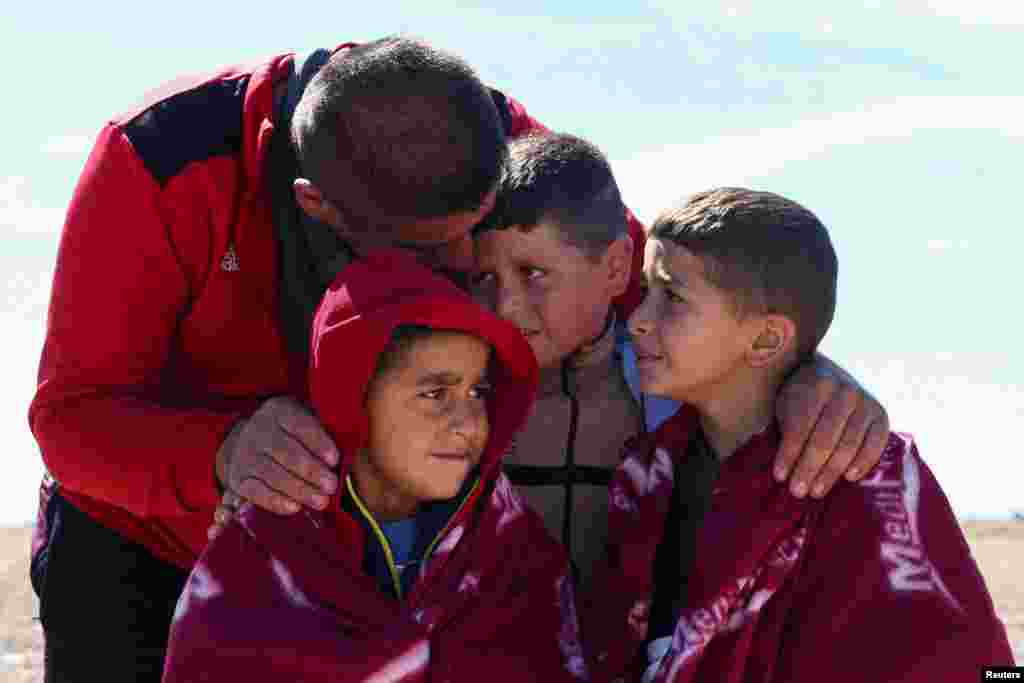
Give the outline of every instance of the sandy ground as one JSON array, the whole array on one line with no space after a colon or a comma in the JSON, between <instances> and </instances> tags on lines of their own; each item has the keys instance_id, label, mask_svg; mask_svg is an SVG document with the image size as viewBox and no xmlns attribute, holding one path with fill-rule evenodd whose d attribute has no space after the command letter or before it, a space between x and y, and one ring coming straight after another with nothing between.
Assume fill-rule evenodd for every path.
<instances>
[{"instance_id":1,"label":"sandy ground","mask_svg":"<svg viewBox=\"0 0 1024 683\"><path fill-rule=\"evenodd\" d=\"M30 528L0 528L0 683L36 683L42 681L42 631L34 618L37 613L37 602L28 580L28 555ZM1024 663L1024 521L968 522L964 526L977 561L993 595L1000 615L1007 627L1018 663Z\"/></svg>"}]
</instances>

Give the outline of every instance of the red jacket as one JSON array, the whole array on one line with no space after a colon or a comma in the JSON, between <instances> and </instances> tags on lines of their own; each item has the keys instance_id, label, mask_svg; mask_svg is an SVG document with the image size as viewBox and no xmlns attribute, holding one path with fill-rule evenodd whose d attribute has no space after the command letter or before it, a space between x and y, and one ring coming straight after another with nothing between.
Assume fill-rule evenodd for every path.
<instances>
[{"instance_id":1,"label":"red jacket","mask_svg":"<svg viewBox=\"0 0 1024 683\"><path fill-rule=\"evenodd\" d=\"M859 484L843 484L822 501L795 499L771 478L771 464L779 443L777 429L765 430L725 462L713 490L711 508L697 532L695 554L673 636L647 647L659 655L632 659L645 638L651 586L651 567L671 497L674 463L684 456L697 423L694 414L685 408L648 439L631 444L611 489L612 501L609 562L584 613L584 626L597 663L594 680L610 680L627 671L626 679L680 683L686 681L851 681L977 681L982 666L1013 665L1006 633L945 496L908 435L893 434L876 469Z\"/></svg>"},{"instance_id":2,"label":"red jacket","mask_svg":"<svg viewBox=\"0 0 1024 683\"><path fill-rule=\"evenodd\" d=\"M235 523L212 542L195 567L181 599L172 628L164 678L165 683L204 681L430 681L574 681L586 674L565 550L545 530L541 519L519 499L500 469L500 457L527 415L536 388L537 368L531 349L515 327L483 311L450 282L420 266L407 255L385 251L345 267L328 292L315 320L310 382L312 405L343 453L340 475L344 477L369 435L363 397L380 355L397 323L467 331L488 341L496 354L489 378L494 389L488 404L491 432L480 462L479 485L450 520L404 601L387 596L363 569L364 528L342 507L337 493L327 511L281 517L247 505Z\"/></svg>"},{"instance_id":3,"label":"red jacket","mask_svg":"<svg viewBox=\"0 0 1024 683\"><path fill-rule=\"evenodd\" d=\"M273 128L273 90L288 75L293 55L286 53L254 67L232 67L208 77L182 79L166 86L135 110L109 123L100 134L69 205L58 254L36 392L28 417L48 469L60 483L65 497L100 523L147 547L157 556L182 568L190 568L203 547L217 498L213 458L231 426L272 395L302 395L303 359L289 358L278 321L277 245L263 163ZM540 127L516 101L507 98L507 130L512 136ZM642 230L634 219L632 233L642 248ZM636 285L625 299L637 299Z\"/></svg>"}]
</instances>

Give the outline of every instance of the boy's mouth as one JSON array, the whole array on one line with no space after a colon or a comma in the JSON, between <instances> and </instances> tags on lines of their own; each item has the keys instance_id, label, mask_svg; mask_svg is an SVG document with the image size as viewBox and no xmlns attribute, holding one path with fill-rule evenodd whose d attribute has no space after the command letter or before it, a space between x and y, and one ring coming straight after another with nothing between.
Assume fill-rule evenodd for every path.
<instances>
[{"instance_id":1,"label":"boy's mouth","mask_svg":"<svg viewBox=\"0 0 1024 683\"><path fill-rule=\"evenodd\" d=\"M637 352L636 358L638 365L644 364L648 364L656 362L663 359L663 357L659 355L649 353Z\"/></svg>"},{"instance_id":2,"label":"boy's mouth","mask_svg":"<svg viewBox=\"0 0 1024 683\"><path fill-rule=\"evenodd\" d=\"M539 333L537 330L533 330L524 328L520 328L520 331L523 336L528 338L536 335Z\"/></svg>"},{"instance_id":3,"label":"boy's mouth","mask_svg":"<svg viewBox=\"0 0 1024 683\"><path fill-rule=\"evenodd\" d=\"M468 452L436 452L431 454L431 456L439 459L451 461L457 461L459 462L471 460L471 454Z\"/></svg>"}]
</instances>

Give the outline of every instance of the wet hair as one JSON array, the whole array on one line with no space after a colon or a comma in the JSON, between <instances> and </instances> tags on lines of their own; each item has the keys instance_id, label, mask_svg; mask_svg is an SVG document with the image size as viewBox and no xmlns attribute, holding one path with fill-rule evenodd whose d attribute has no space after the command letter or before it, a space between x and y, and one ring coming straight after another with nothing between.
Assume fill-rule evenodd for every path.
<instances>
[{"instance_id":1,"label":"wet hair","mask_svg":"<svg viewBox=\"0 0 1024 683\"><path fill-rule=\"evenodd\" d=\"M795 323L797 330L797 355L802 359L814 352L831 324L835 309L838 263L826 228L813 213L798 203L776 194L740 188L723 187L695 194L679 207L663 212L651 227L650 236L682 246L702 261L708 281L729 295L737 313L768 313L785 315Z\"/></svg>"},{"instance_id":2,"label":"wet hair","mask_svg":"<svg viewBox=\"0 0 1024 683\"><path fill-rule=\"evenodd\" d=\"M513 226L528 232L544 219L554 224L563 242L583 250L592 258L600 257L615 240L628 233L626 209L607 159L593 144L575 136L559 133L540 133L517 138L509 142L509 157L500 182L495 209L487 219L485 227L502 229Z\"/></svg>"},{"instance_id":3,"label":"wet hair","mask_svg":"<svg viewBox=\"0 0 1024 683\"><path fill-rule=\"evenodd\" d=\"M470 67L457 57L411 38L392 36L335 53L308 85L293 115L291 134L302 173L333 203L353 231L391 230L410 220L439 217L478 209L489 192L496 186L507 154L503 126L490 93Z\"/></svg>"}]
</instances>

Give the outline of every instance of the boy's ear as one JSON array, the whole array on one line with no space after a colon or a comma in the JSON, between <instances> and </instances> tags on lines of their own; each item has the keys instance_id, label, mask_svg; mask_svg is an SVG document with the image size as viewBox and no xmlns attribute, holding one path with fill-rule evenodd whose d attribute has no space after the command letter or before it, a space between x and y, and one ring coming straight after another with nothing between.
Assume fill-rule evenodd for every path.
<instances>
[{"instance_id":1,"label":"boy's ear","mask_svg":"<svg viewBox=\"0 0 1024 683\"><path fill-rule=\"evenodd\" d=\"M748 361L752 367L762 367L779 361L794 348L796 341L796 324L787 316L770 314L759 317L757 322L759 329L755 330L752 342L747 353Z\"/></svg>"},{"instance_id":2,"label":"boy's ear","mask_svg":"<svg viewBox=\"0 0 1024 683\"><path fill-rule=\"evenodd\" d=\"M634 245L630 235L624 235L617 239L607 248L604 257L608 273L608 281L612 298L618 297L625 293L629 286L633 256Z\"/></svg>"},{"instance_id":3,"label":"boy's ear","mask_svg":"<svg viewBox=\"0 0 1024 683\"><path fill-rule=\"evenodd\" d=\"M338 211L324 195L319 188L306 178L297 178L293 183L293 189L297 204L306 214L341 231L344 224Z\"/></svg>"}]
</instances>

